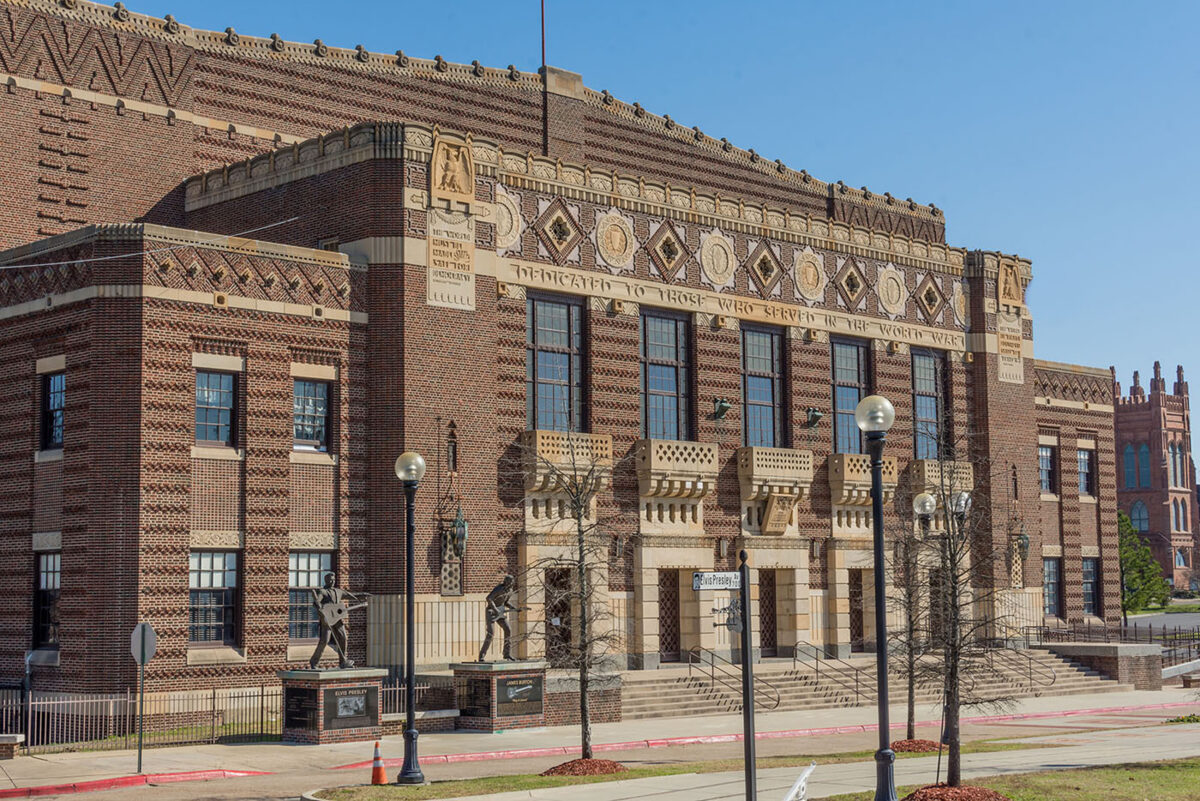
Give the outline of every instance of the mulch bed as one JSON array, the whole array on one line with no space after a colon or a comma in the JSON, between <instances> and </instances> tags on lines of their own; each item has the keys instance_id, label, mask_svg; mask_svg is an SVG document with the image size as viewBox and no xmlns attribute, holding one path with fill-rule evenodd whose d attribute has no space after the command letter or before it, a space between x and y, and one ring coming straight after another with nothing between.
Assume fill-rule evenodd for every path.
<instances>
[{"instance_id":1,"label":"mulch bed","mask_svg":"<svg viewBox=\"0 0 1200 801\"><path fill-rule=\"evenodd\" d=\"M988 788L966 785L958 787L949 787L943 784L937 784L921 788L904 797L901 801L1012 801L1008 797Z\"/></svg>"},{"instance_id":2,"label":"mulch bed","mask_svg":"<svg viewBox=\"0 0 1200 801\"><path fill-rule=\"evenodd\" d=\"M939 746L937 742L924 739L907 739L892 742L891 746L893 751L898 753L902 752L911 753L924 753L935 752L939 750Z\"/></svg>"},{"instance_id":3,"label":"mulch bed","mask_svg":"<svg viewBox=\"0 0 1200 801\"><path fill-rule=\"evenodd\" d=\"M539 775L546 776L576 776L603 775L624 772L628 769L619 762L602 759L577 759L552 767Z\"/></svg>"}]
</instances>

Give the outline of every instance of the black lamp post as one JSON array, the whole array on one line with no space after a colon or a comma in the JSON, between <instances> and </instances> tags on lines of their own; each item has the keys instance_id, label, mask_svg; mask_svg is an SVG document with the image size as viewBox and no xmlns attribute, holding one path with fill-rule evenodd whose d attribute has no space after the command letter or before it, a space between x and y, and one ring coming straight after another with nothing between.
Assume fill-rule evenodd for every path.
<instances>
[{"instance_id":1,"label":"black lamp post","mask_svg":"<svg viewBox=\"0 0 1200 801\"><path fill-rule=\"evenodd\" d=\"M871 462L872 492L872 515L874 546L874 575L879 747L875 757L877 765L877 781L875 801L897 801L894 777L895 754L890 747L890 731L888 681L888 662L883 514L882 455L887 432L895 421L895 411L890 401L881 396L873 395L861 400L855 409L855 419L858 426L866 435L866 443Z\"/></svg>"},{"instance_id":2,"label":"black lamp post","mask_svg":"<svg viewBox=\"0 0 1200 801\"><path fill-rule=\"evenodd\" d=\"M406 541L405 554L406 576L405 633L405 652L406 728L404 734L404 763L395 783L404 785L425 784L425 778L419 764L417 752L418 733L415 727L415 599L414 589L415 575L414 564L415 548L414 541L415 525L414 502L416 491L426 469L425 460L418 454L412 451L403 453L395 462L395 472L404 487L406 510Z\"/></svg>"}]
</instances>

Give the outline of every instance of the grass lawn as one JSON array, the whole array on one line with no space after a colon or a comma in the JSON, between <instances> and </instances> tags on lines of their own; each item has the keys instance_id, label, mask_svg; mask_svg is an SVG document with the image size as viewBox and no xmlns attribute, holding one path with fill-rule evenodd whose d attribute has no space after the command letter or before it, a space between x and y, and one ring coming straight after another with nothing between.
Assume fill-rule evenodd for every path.
<instances>
[{"instance_id":1,"label":"grass lawn","mask_svg":"<svg viewBox=\"0 0 1200 801\"><path fill-rule=\"evenodd\" d=\"M1191 759L1025 774L987 779L970 782L993 789L1017 801L1147 801L1192 801L1200 796L1200 759ZM830 796L824 801L872 801L874 792ZM902 798L915 788L899 788L898 795Z\"/></svg>"},{"instance_id":2,"label":"grass lawn","mask_svg":"<svg viewBox=\"0 0 1200 801\"><path fill-rule=\"evenodd\" d=\"M548 788L577 784L613 781L693 773L716 773L742 770L742 760L738 758L635 767L619 774L583 777L544 777L534 774L525 774L436 782L424 787L370 786L349 787L318 792L318 796L335 801L415 801ZM830 754L765 757L757 759L759 769L806 766L815 760L819 765L866 761L873 758L874 750ZM975 753L1027 749L1040 746L989 741L978 741L964 744L962 753ZM896 754L900 759L930 755L929 754Z\"/></svg>"}]
</instances>

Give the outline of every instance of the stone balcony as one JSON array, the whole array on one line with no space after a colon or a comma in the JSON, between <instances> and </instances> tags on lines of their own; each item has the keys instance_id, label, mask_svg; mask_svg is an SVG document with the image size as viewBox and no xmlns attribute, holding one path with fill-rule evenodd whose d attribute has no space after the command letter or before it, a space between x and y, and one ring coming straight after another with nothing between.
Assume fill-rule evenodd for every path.
<instances>
[{"instance_id":1,"label":"stone balcony","mask_svg":"<svg viewBox=\"0 0 1200 801\"><path fill-rule=\"evenodd\" d=\"M808 497L813 479L813 453L809 450L757 447L748 446L737 450L737 459L742 508L742 520L741 525L743 536L763 535L778 536L797 533L794 511L797 502Z\"/></svg>"},{"instance_id":2,"label":"stone balcony","mask_svg":"<svg viewBox=\"0 0 1200 801\"><path fill-rule=\"evenodd\" d=\"M831 503L835 506L869 506L871 502L871 460L868 454L831 454L829 461L829 482L831 490ZM897 464L894 457L884 457L882 461L882 476L883 501L886 505L892 501L898 481Z\"/></svg>"},{"instance_id":3,"label":"stone balcony","mask_svg":"<svg viewBox=\"0 0 1200 801\"><path fill-rule=\"evenodd\" d=\"M913 494L924 492L930 493L942 503L942 497L948 497L960 491L971 492L974 488L974 475L972 463L967 462L930 459L912 461L910 465L911 485Z\"/></svg>"},{"instance_id":4,"label":"stone balcony","mask_svg":"<svg viewBox=\"0 0 1200 801\"><path fill-rule=\"evenodd\" d=\"M582 517L587 524L595 523L595 496L607 487L611 478L613 463L611 436L576 432L530 430L523 433L521 442L525 489L526 533L554 533L570 530L574 525L576 516L574 504L583 503Z\"/></svg>"},{"instance_id":5,"label":"stone balcony","mask_svg":"<svg viewBox=\"0 0 1200 801\"><path fill-rule=\"evenodd\" d=\"M703 499L714 491L719 470L718 445L688 441L644 439L635 443L634 456L639 485L639 529L642 534L681 534L698 535L703 533Z\"/></svg>"}]
</instances>

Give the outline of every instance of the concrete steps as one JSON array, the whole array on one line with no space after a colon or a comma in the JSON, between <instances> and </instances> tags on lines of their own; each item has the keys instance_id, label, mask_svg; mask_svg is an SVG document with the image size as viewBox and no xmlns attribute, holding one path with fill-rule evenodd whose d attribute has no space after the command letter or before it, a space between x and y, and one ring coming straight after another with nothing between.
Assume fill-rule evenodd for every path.
<instances>
[{"instance_id":1,"label":"concrete steps","mask_svg":"<svg viewBox=\"0 0 1200 801\"><path fill-rule=\"evenodd\" d=\"M784 711L838 708L872 705L876 702L874 658L855 658L851 663L859 672L857 693L854 686L855 670L844 663L821 663L820 671L806 663L766 662L756 666L759 711ZM694 668L690 676L685 666L650 672L642 671L626 673L622 694L623 720L710 715L741 712L740 686L727 675L713 683L702 669ZM1024 652L1033 658L1032 679L1025 658L1000 656L992 665L972 664L969 673L974 679L972 694L980 698L1041 697L1112 692L1130 689L1093 671L1046 652ZM923 682L916 690L919 703L937 703L941 693L940 684ZM892 696L899 702L905 695L903 676L892 675ZM772 705L774 694L767 689L768 683L780 697L778 705Z\"/></svg>"}]
</instances>

